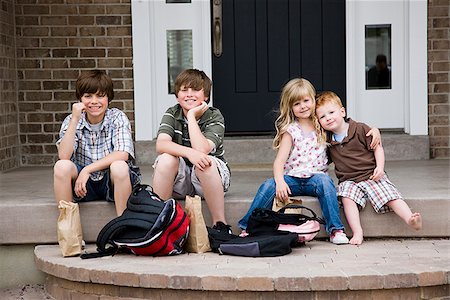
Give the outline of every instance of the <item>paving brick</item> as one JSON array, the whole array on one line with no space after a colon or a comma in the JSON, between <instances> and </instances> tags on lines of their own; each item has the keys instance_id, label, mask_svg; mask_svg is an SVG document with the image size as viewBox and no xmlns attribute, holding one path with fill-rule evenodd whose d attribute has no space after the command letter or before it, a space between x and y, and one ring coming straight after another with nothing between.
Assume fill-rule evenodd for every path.
<instances>
[{"instance_id":1,"label":"paving brick","mask_svg":"<svg viewBox=\"0 0 450 300\"><path fill-rule=\"evenodd\" d=\"M198 290L202 289L202 280L200 277L194 276L172 276L169 281L169 283L168 287L174 289L186 289L184 288Z\"/></svg>"},{"instance_id":2,"label":"paving brick","mask_svg":"<svg viewBox=\"0 0 450 300\"><path fill-rule=\"evenodd\" d=\"M250 290L257 291L273 291L274 289L274 283L272 278L264 277L240 277L238 278L237 279L237 290L242 291Z\"/></svg>"},{"instance_id":3,"label":"paving brick","mask_svg":"<svg viewBox=\"0 0 450 300\"><path fill-rule=\"evenodd\" d=\"M215 276L206 276L201 279L201 289L209 290L216 291L214 290L223 291L233 291L237 289L237 278L235 278L227 276L220 276L220 274L219 274Z\"/></svg>"}]
</instances>

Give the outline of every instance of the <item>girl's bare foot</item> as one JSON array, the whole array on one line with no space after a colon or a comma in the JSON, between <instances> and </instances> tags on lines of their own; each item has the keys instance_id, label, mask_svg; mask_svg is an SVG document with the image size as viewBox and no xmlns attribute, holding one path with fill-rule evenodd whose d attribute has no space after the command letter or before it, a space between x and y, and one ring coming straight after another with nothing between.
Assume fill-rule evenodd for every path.
<instances>
[{"instance_id":1,"label":"girl's bare foot","mask_svg":"<svg viewBox=\"0 0 450 300\"><path fill-rule=\"evenodd\" d=\"M420 230L422 227L422 219L420 213L413 213L407 223L408 223L409 227L410 226L416 230Z\"/></svg>"},{"instance_id":2,"label":"girl's bare foot","mask_svg":"<svg viewBox=\"0 0 450 300\"><path fill-rule=\"evenodd\" d=\"M353 233L353 237L350 239L349 244L355 245L359 245L362 244L363 240L363 233L362 231L360 232L355 232Z\"/></svg>"}]
</instances>

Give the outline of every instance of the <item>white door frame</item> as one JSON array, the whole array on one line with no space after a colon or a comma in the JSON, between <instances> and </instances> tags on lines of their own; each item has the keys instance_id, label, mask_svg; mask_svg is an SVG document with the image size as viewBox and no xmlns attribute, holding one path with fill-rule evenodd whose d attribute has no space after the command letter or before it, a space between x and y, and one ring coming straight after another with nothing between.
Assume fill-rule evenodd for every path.
<instances>
[{"instance_id":1,"label":"white door frame","mask_svg":"<svg viewBox=\"0 0 450 300\"><path fill-rule=\"evenodd\" d=\"M157 32L158 24L154 23L163 18L168 25L168 29L193 29L193 67L203 70L207 74L211 76L212 69L210 27L210 0L194 0L189 4L165 4L165 0L131 0L132 16L134 91L135 131L136 141L152 140L156 135L162 115L161 108L168 108L176 103L175 96L167 93L161 98L162 90L167 91L167 83L160 84L168 79L166 58L164 59L166 52L160 50L166 46L161 39L162 32ZM173 10L162 9L164 15L161 15L161 8L167 5L173 6ZM157 71L157 66L166 66L160 67Z\"/></svg>"},{"instance_id":2,"label":"white door frame","mask_svg":"<svg viewBox=\"0 0 450 300\"><path fill-rule=\"evenodd\" d=\"M428 106L427 83L427 4L426 0L394 0L397 1L405 1L405 22L404 26L405 30L405 48L404 72L405 76L404 81L404 126L405 132L411 135L428 135ZM356 28L356 17L358 13L356 6L356 1L361 5L362 0L346 0L346 40L347 50L346 54L347 62L347 114L358 120L356 105L359 95L356 94L355 82L359 79L357 75L359 66L355 64L356 48L360 46L356 44L355 37L357 33L362 28Z\"/></svg>"},{"instance_id":3,"label":"white door frame","mask_svg":"<svg viewBox=\"0 0 450 300\"><path fill-rule=\"evenodd\" d=\"M156 137L156 133L160 119L157 115L156 108L161 100L156 98L156 76L154 68L157 59L155 49L154 14L154 9L155 2L164 0L131 0L132 8L133 59L134 81L134 101L136 141L151 140ZM394 0L398 1L406 1L405 10L405 107L404 117L406 132L411 135L428 135L427 53L427 0ZM347 86L347 111L349 116L355 116L355 105L358 98L355 91L356 67L353 59L355 54L355 16L357 12L355 8L355 1L365 1L363 0L346 0L346 16L347 74L346 78ZM212 76L212 67L210 31L210 0L192 0L201 4L199 12L202 24L201 31L196 34L202 34L201 52L203 53L201 61L194 62L194 67L200 68Z\"/></svg>"}]
</instances>

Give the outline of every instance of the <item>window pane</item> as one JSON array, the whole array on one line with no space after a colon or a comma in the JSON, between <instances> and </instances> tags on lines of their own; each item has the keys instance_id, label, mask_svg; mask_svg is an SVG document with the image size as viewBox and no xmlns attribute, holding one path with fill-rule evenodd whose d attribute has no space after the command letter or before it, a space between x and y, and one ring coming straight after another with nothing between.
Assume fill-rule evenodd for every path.
<instances>
[{"instance_id":1,"label":"window pane","mask_svg":"<svg viewBox=\"0 0 450 300\"><path fill-rule=\"evenodd\" d=\"M391 89L391 24L385 24L383 25L365 25L365 59L366 81L366 89Z\"/></svg>"},{"instance_id":2,"label":"window pane","mask_svg":"<svg viewBox=\"0 0 450 300\"><path fill-rule=\"evenodd\" d=\"M192 68L193 66L193 58L192 35L192 30L167 30L167 46L168 68L168 85L169 93L174 94L174 82L176 77L182 70Z\"/></svg>"}]
</instances>

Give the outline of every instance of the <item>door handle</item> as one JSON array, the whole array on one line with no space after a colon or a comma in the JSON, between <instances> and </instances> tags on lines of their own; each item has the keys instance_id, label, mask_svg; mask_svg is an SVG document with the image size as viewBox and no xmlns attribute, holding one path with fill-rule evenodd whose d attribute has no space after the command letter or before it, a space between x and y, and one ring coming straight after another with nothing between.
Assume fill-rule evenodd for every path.
<instances>
[{"instance_id":1,"label":"door handle","mask_svg":"<svg viewBox=\"0 0 450 300\"><path fill-rule=\"evenodd\" d=\"M221 56L223 51L222 44L222 0L213 0L213 50L214 54L217 58Z\"/></svg>"}]
</instances>

